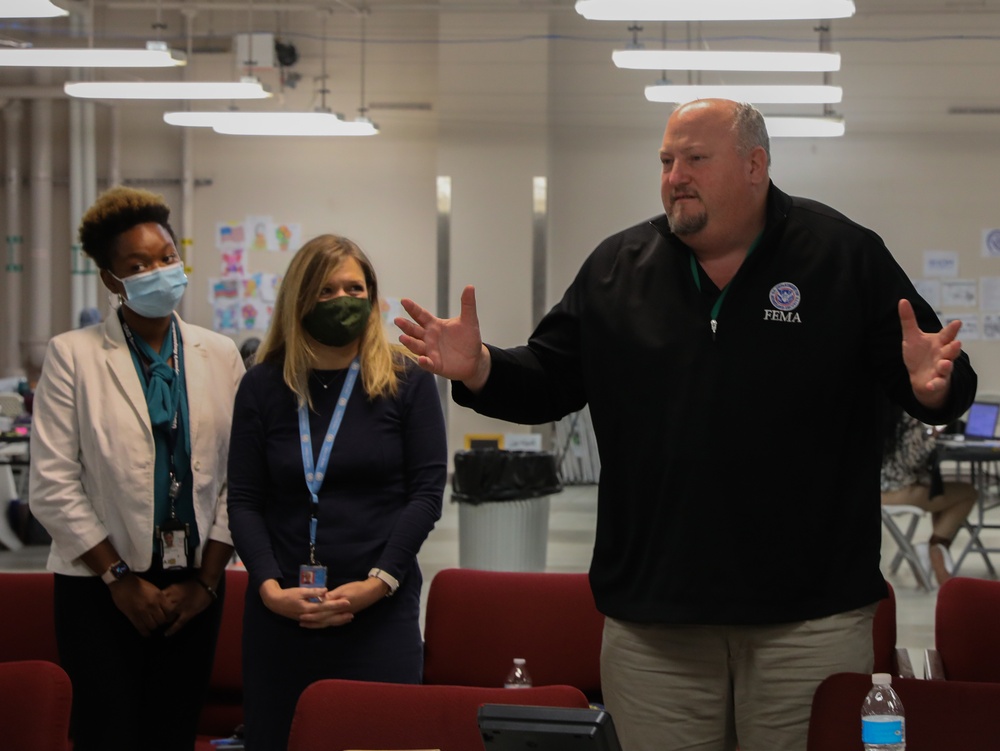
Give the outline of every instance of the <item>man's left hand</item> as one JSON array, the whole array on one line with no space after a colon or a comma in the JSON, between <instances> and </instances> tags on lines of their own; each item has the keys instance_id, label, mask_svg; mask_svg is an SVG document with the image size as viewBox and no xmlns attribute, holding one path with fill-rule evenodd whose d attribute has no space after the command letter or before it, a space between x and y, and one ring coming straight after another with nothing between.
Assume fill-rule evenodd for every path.
<instances>
[{"instance_id":1,"label":"man's left hand","mask_svg":"<svg viewBox=\"0 0 1000 751\"><path fill-rule=\"evenodd\" d=\"M941 408L946 402L955 360L961 353L961 342L956 338L961 327L961 321L953 321L938 332L929 334L920 330L912 306L908 300L903 299L897 304L902 330L902 353L915 397L924 406L933 409Z\"/></svg>"}]
</instances>

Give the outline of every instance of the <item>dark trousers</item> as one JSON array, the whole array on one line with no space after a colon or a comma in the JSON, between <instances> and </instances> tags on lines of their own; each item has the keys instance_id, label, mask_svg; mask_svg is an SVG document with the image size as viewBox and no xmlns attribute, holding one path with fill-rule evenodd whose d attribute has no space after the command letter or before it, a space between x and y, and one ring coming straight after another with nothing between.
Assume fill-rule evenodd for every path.
<instances>
[{"instance_id":1,"label":"dark trousers","mask_svg":"<svg viewBox=\"0 0 1000 751\"><path fill-rule=\"evenodd\" d=\"M139 748L160 751L190 751L194 746L196 729L210 673L222 613L223 593L220 586L219 599L170 638L159 632L144 638L114 604L108 587L98 578L55 575L55 622L60 661L73 683L72 732L75 751L135 751ZM148 572L139 575L161 588L190 576L192 572Z\"/></svg>"}]
</instances>

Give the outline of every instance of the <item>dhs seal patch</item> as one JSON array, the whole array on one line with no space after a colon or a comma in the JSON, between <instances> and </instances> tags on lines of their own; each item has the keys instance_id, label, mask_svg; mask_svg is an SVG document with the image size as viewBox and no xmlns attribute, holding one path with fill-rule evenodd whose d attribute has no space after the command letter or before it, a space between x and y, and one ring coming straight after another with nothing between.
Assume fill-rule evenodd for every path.
<instances>
[{"instance_id":1,"label":"dhs seal patch","mask_svg":"<svg viewBox=\"0 0 1000 751\"><path fill-rule=\"evenodd\" d=\"M772 287L769 293L769 300L775 309L765 308L763 319L767 321L777 321L785 323L802 323L799 313L794 312L801 302L801 294L796 285L790 282L781 282Z\"/></svg>"},{"instance_id":2,"label":"dhs seal patch","mask_svg":"<svg viewBox=\"0 0 1000 751\"><path fill-rule=\"evenodd\" d=\"M799 290L796 285L790 282L782 282L777 284L770 290L769 297L770 301L775 308L782 311L791 311L798 307L801 301L801 295Z\"/></svg>"}]
</instances>

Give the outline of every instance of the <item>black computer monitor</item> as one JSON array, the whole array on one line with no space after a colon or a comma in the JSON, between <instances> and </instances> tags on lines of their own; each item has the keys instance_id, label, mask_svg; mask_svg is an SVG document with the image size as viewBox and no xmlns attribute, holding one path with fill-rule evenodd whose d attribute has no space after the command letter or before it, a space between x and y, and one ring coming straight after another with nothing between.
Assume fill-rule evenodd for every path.
<instances>
[{"instance_id":1,"label":"black computer monitor","mask_svg":"<svg viewBox=\"0 0 1000 751\"><path fill-rule=\"evenodd\" d=\"M611 716L602 709L567 708L487 704L481 707L478 714L478 722L485 751L621 751Z\"/></svg>"}]
</instances>

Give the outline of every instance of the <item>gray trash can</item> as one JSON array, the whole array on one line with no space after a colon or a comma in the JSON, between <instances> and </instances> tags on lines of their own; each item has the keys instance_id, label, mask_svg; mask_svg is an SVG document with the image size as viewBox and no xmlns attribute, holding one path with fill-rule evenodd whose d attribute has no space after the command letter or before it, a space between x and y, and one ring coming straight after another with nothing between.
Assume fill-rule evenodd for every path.
<instances>
[{"instance_id":1,"label":"gray trash can","mask_svg":"<svg viewBox=\"0 0 1000 751\"><path fill-rule=\"evenodd\" d=\"M526 452L491 449L476 449L457 452L454 458L452 502L459 502L459 563L461 567L498 571L544 571L546 566L550 495L561 491L554 455L546 452Z\"/></svg>"}]
</instances>

